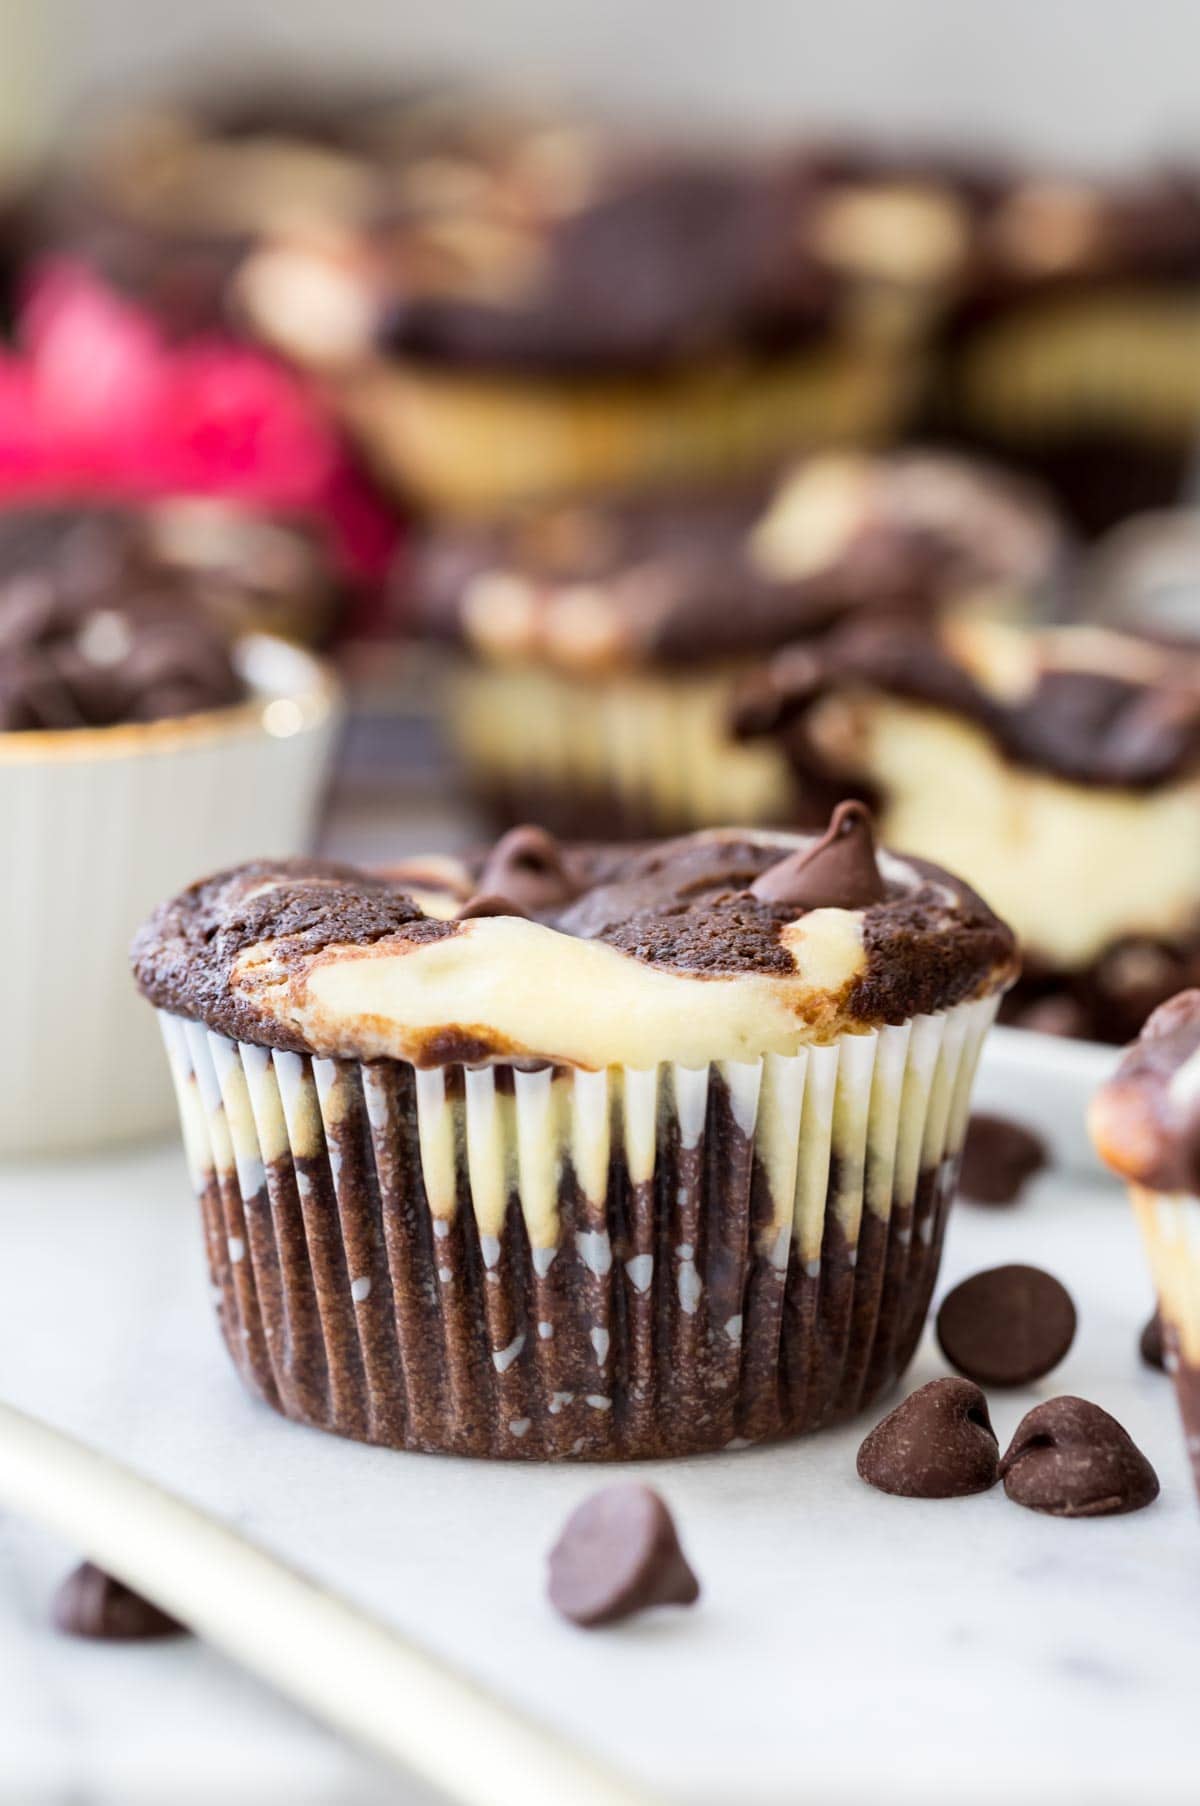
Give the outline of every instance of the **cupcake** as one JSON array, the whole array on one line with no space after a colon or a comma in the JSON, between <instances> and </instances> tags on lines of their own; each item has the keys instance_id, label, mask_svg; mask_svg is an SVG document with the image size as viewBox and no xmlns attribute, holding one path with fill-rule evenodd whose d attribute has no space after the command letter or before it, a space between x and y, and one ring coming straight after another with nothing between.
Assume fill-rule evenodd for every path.
<instances>
[{"instance_id":1,"label":"cupcake","mask_svg":"<svg viewBox=\"0 0 1200 1806\"><path fill-rule=\"evenodd\" d=\"M1135 1035L1153 1007L1200 975L1200 657L1127 635L1078 626L1038 632L983 621L930 627L880 623L843 628L820 644L787 649L746 684L736 706L736 727L752 741L764 734L787 753L808 796L868 795L875 801L888 842L961 871L1012 924L1023 944L1024 975L1006 1003L1005 1016L1023 1025L1119 1043Z\"/></svg>"},{"instance_id":2,"label":"cupcake","mask_svg":"<svg viewBox=\"0 0 1200 1806\"><path fill-rule=\"evenodd\" d=\"M738 478L798 450L875 441L894 432L909 405L918 369L910 335L880 331L857 304L861 284L813 247L808 229L817 199L811 176L795 158L646 140L577 119L514 116L496 123L485 110L478 126L408 162L366 231L283 231L248 261L237 282L244 315L265 340L321 377L382 478L429 510L492 515L526 502Z\"/></svg>"},{"instance_id":3,"label":"cupcake","mask_svg":"<svg viewBox=\"0 0 1200 1806\"><path fill-rule=\"evenodd\" d=\"M1041 499L993 471L929 452L876 456L831 453L802 462L771 483L660 498L527 509L506 524L432 528L397 570L398 611L428 636L454 649L447 673L450 732L472 793L499 826L536 816L557 831L595 837L653 835L732 820L753 824L795 821L802 802L780 749L763 741L738 745L726 721L733 687L756 657L868 608L932 619L950 613L1027 614L1047 607L1065 560L1065 536Z\"/></svg>"},{"instance_id":4,"label":"cupcake","mask_svg":"<svg viewBox=\"0 0 1200 1806\"><path fill-rule=\"evenodd\" d=\"M230 861L265 843L284 856L308 843L337 715L335 687L314 659L277 639L230 630L239 614L236 571L154 559L145 522L113 511L0 512L0 816L8 878L0 890L0 930L20 953L6 991L6 1030L16 1050L0 1099L0 1155L90 1147L160 1131L169 1123L171 1102L153 1035L122 980L128 938L153 898L184 879L197 856ZM246 607L252 617L261 604L246 582Z\"/></svg>"},{"instance_id":5,"label":"cupcake","mask_svg":"<svg viewBox=\"0 0 1200 1806\"><path fill-rule=\"evenodd\" d=\"M1181 500L1195 455L1200 417L1200 183L1194 171L1150 170L1114 180L1014 170L976 191L970 270L947 325L941 395L942 425L972 448L1005 459L1048 484L1083 531L1095 533L1135 511Z\"/></svg>"},{"instance_id":6,"label":"cupcake","mask_svg":"<svg viewBox=\"0 0 1200 1806\"><path fill-rule=\"evenodd\" d=\"M1089 1121L1095 1145L1105 1162L1128 1183L1157 1293L1167 1366L1172 1373L1197 1486L1200 1491L1200 1107L1200 990L1190 989L1157 1008L1111 1078L1094 1098Z\"/></svg>"},{"instance_id":7,"label":"cupcake","mask_svg":"<svg viewBox=\"0 0 1200 1806\"><path fill-rule=\"evenodd\" d=\"M248 1388L290 1418L399 1448L493 1457L611 1459L689 1454L808 1431L853 1414L891 1385L916 1348L934 1282L980 1042L1016 966L1012 935L971 892L941 871L874 851L869 817L857 804L841 810L821 838L722 829L641 847L561 845L539 829L519 828L481 858L420 860L376 874L328 865L259 861L199 882L154 912L133 945L137 983L161 1016L226 1344Z\"/></svg>"}]
</instances>

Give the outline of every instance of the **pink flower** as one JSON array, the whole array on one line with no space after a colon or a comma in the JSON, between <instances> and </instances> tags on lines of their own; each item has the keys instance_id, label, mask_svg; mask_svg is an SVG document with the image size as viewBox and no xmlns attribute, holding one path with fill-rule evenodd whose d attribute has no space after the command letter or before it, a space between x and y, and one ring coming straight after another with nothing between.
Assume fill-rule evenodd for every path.
<instances>
[{"instance_id":1,"label":"pink flower","mask_svg":"<svg viewBox=\"0 0 1200 1806\"><path fill-rule=\"evenodd\" d=\"M217 334L173 347L142 309L107 288L85 268L64 260L38 269L22 312L16 348L0 355L0 497L12 500L35 496L121 498L190 493L225 495L270 509L307 515L321 524L346 575L371 586L386 570L398 538L398 522L352 457L312 387L262 351Z\"/></svg>"}]
</instances>

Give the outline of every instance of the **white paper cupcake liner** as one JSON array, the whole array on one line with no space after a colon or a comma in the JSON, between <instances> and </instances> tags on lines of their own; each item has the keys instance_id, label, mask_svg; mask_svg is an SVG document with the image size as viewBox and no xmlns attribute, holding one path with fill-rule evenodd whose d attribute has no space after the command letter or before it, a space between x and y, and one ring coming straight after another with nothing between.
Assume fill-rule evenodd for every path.
<instances>
[{"instance_id":1,"label":"white paper cupcake liner","mask_svg":"<svg viewBox=\"0 0 1200 1806\"><path fill-rule=\"evenodd\" d=\"M996 1008L992 998L792 1055L690 1069L673 1064L592 1072L506 1065L419 1070L406 1063L324 1060L237 1043L176 1017L161 1016L225 1340L246 1385L289 1418L393 1447L495 1457L613 1459L694 1453L807 1431L856 1412L895 1380L916 1348L934 1285L979 1048Z\"/></svg>"}]
</instances>

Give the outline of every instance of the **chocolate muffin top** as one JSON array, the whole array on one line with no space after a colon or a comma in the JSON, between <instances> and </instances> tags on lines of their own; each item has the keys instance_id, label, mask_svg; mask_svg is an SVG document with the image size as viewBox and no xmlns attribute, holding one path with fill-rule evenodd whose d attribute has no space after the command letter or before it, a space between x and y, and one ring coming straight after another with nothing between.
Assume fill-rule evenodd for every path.
<instances>
[{"instance_id":1,"label":"chocolate muffin top","mask_svg":"<svg viewBox=\"0 0 1200 1806\"><path fill-rule=\"evenodd\" d=\"M501 525L432 529L396 572L405 614L433 636L462 642L486 659L530 661L585 672L644 664L683 665L771 649L826 628L848 611L871 609L926 617L975 603L1026 610L1052 588L1066 560L1066 543L1052 512L1033 491L985 467L946 455L912 451L883 456L832 454L807 459L767 487L534 510Z\"/></svg>"},{"instance_id":2,"label":"chocolate muffin top","mask_svg":"<svg viewBox=\"0 0 1200 1806\"><path fill-rule=\"evenodd\" d=\"M811 183L796 159L706 143L670 141L588 119L510 115L496 125L429 146L380 191L380 211L365 228L335 238L286 229L246 267L238 287L250 320L267 338L306 361L350 362L372 350L436 365L556 375L656 371L714 353L792 347L828 325L841 300L838 276L812 256L805 228Z\"/></svg>"},{"instance_id":3,"label":"chocolate muffin top","mask_svg":"<svg viewBox=\"0 0 1200 1806\"><path fill-rule=\"evenodd\" d=\"M203 880L157 910L134 940L133 965L139 987L152 1003L241 1040L325 1056L406 1059L420 1066L529 1059L587 1068L759 1057L947 1008L1006 988L1017 972L1013 936L972 892L937 868L875 852L869 815L858 804L845 804L820 838L721 830L639 847L561 845L534 827L514 830L483 856L418 861L375 874L322 864L253 864Z\"/></svg>"},{"instance_id":4,"label":"chocolate muffin top","mask_svg":"<svg viewBox=\"0 0 1200 1806\"><path fill-rule=\"evenodd\" d=\"M11 732L104 727L124 722L144 722L227 706L243 699L246 690L233 662L230 634L220 618L215 599L235 580L229 573L169 561L155 536L151 517L114 511L45 509L0 512L0 730Z\"/></svg>"},{"instance_id":5,"label":"chocolate muffin top","mask_svg":"<svg viewBox=\"0 0 1200 1806\"><path fill-rule=\"evenodd\" d=\"M1129 1180L1160 1192L1200 1194L1200 989L1181 992L1152 1013L1136 1042L1127 1050L1115 1075L1097 1093L1090 1112L1090 1128L1098 1151L1109 1166Z\"/></svg>"},{"instance_id":6,"label":"chocolate muffin top","mask_svg":"<svg viewBox=\"0 0 1200 1806\"><path fill-rule=\"evenodd\" d=\"M1141 637L1081 626L1032 631L990 623L927 625L876 621L851 624L814 645L789 648L746 682L735 704L735 728L745 738L777 733L801 771L851 788L873 776L858 768L862 741L851 723L857 712L879 698L912 702L959 716L985 732L1005 758L1030 770L1080 785L1146 791L1200 771L1200 658Z\"/></svg>"},{"instance_id":7,"label":"chocolate muffin top","mask_svg":"<svg viewBox=\"0 0 1200 1806\"><path fill-rule=\"evenodd\" d=\"M817 239L826 262L855 258L864 268L885 271L891 254L898 270L922 271L966 322L1012 300L1112 279L1192 277L1200 272L1200 175L1194 167L1153 165L1116 174L1037 165L1004 153L966 155L946 147L846 143L807 147L800 153L824 202Z\"/></svg>"}]
</instances>

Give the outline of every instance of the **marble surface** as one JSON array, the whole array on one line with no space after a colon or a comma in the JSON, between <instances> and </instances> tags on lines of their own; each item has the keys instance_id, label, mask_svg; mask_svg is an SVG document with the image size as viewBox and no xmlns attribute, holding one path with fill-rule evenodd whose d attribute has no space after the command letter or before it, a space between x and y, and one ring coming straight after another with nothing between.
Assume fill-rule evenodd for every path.
<instances>
[{"instance_id":1,"label":"marble surface","mask_svg":"<svg viewBox=\"0 0 1200 1806\"><path fill-rule=\"evenodd\" d=\"M0 1170L0 1386L5 1396L131 1461L447 1653L471 1673L687 1806L867 1806L888 1802L1174 1803L1196 1798L1191 1657L1200 1595L1200 1529L1168 1382L1138 1364L1135 1338L1148 1309L1148 1286L1131 1218L1116 1188L1085 1174L1043 1176L1011 1212L960 1205L951 1226L942 1283L1012 1257L1045 1265L1069 1283L1081 1311L1078 1343L1051 1381L991 1401L1002 1442L1036 1398L1073 1390L1111 1408L1151 1456L1164 1483L1161 1501L1139 1517L1076 1524L1044 1520L992 1494L939 1504L888 1499L862 1486L853 1470L862 1424L786 1447L642 1469L670 1500L705 1590L700 1606L587 1636L556 1620L541 1597L543 1556L567 1510L604 1477L596 1469L481 1466L361 1448L287 1425L241 1393L216 1336L182 1159L170 1148L99 1162ZM71 1645L46 1629L47 1600L75 1555L23 1523L0 1519L0 1803L4 1806L190 1806L191 1801L253 1806L432 1806L425 1791L383 1773L204 1648L189 1642L128 1649ZM929 1336L908 1379L913 1385L946 1371Z\"/></svg>"}]
</instances>

